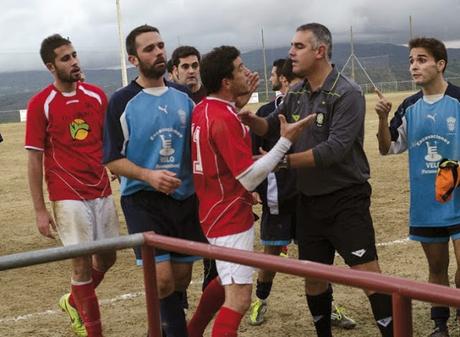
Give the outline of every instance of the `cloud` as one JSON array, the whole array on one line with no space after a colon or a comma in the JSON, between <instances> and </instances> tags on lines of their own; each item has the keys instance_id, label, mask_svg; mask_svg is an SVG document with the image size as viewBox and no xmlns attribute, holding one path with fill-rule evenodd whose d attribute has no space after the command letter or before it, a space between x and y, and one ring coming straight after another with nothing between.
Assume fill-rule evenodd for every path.
<instances>
[{"instance_id":1,"label":"cloud","mask_svg":"<svg viewBox=\"0 0 460 337\"><path fill-rule=\"evenodd\" d=\"M287 46L296 27L301 24L314 21L322 23L329 27L335 41L348 41L350 26L353 26L355 42L406 43L409 37L409 15L413 20L413 30L415 35L435 36L446 41L458 39L460 4L459 0L438 0L436 4L423 6L417 0L388 0L383 4L361 0L345 0L328 3L317 0L255 0L251 1L235 0L208 1L164 0L160 2L148 0L120 0L124 34L128 33L133 27L146 23L157 26L160 30L170 53L180 44L191 44L205 52L213 47L224 44L235 45L244 51L259 48L261 44L261 29L263 28L267 47ZM46 0L2 0L2 9L0 17L2 48L0 52L0 69L25 69L41 67L38 52L41 40L48 35L58 32L70 38L82 56L105 59L103 55L117 55L119 44L115 0L82 0L68 1Z\"/></svg>"}]
</instances>

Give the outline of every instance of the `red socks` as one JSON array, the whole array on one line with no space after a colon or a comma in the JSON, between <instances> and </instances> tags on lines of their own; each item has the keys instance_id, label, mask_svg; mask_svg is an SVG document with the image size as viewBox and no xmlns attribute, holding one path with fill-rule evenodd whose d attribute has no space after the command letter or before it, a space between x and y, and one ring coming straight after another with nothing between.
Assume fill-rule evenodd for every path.
<instances>
[{"instance_id":1,"label":"red socks","mask_svg":"<svg viewBox=\"0 0 460 337\"><path fill-rule=\"evenodd\" d=\"M91 282L86 284L71 285L71 292L73 293L76 306L82 320L83 321L89 337L102 337L102 330L100 318L100 314L98 301L94 289L93 283Z\"/></svg>"},{"instance_id":2,"label":"red socks","mask_svg":"<svg viewBox=\"0 0 460 337\"><path fill-rule=\"evenodd\" d=\"M105 275L105 272L102 272L92 268L92 280L94 288L95 289L100 284L103 279ZM72 307L76 308L76 305L73 296L72 291L69 298L69 302Z\"/></svg>"},{"instance_id":3,"label":"red socks","mask_svg":"<svg viewBox=\"0 0 460 337\"><path fill-rule=\"evenodd\" d=\"M200 299L200 301L194 314L192 318L189 322L187 327L188 333L188 337L202 337L205 330L207 326L224 302L225 298L225 292L224 288L218 281L217 277L211 281L205 289Z\"/></svg>"},{"instance_id":4,"label":"red socks","mask_svg":"<svg viewBox=\"0 0 460 337\"><path fill-rule=\"evenodd\" d=\"M104 278L105 274L105 272L102 272L97 270L93 268L92 269L92 279L94 288L95 290Z\"/></svg>"},{"instance_id":5,"label":"red socks","mask_svg":"<svg viewBox=\"0 0 460 337\"><path fill-rule=\"evenodd\" d=\"M237 337L237 331L243 316L242 314L231 309L226 307L222 307L219 312L215 320L212 332L212 337Z\"/></svg>"}]
</instances>

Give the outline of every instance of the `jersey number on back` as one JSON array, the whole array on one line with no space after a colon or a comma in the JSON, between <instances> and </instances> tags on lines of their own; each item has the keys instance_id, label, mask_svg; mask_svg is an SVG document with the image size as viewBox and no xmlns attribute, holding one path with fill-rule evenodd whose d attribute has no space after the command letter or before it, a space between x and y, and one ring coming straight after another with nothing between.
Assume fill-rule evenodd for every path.
<instances>
[{"instance_id":1,"label":"jersey number on back","mask_svg":"<svg viewBox=\"0 0 460 337\"><path fill-rule=\"evenodd\" d=\"M201 158L200 141L200 127L194 127L192 126L193 137L193 141L196 145L196 160L193 161L193 173L196 174L203 174L203 170Z\"/></svg>"}]
</instances>

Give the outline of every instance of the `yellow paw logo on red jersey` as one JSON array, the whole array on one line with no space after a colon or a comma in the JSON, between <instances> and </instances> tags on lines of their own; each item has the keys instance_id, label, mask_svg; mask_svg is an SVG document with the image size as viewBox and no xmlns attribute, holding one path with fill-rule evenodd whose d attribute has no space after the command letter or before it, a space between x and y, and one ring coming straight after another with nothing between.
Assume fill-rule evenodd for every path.
<instances>
[{"instance_id":1,"label":"yellow paw logo on red jersey","mask_svg":"<svg viewBox=\"0 0 460 337\"><path fill-rule=\"evenodd\" d=\"M82 140L86 139L90 130L89 126L84 120L80 119L74 119L70 124L69 126L72 139L77 140Z\"/></svg>"}]
</instances>

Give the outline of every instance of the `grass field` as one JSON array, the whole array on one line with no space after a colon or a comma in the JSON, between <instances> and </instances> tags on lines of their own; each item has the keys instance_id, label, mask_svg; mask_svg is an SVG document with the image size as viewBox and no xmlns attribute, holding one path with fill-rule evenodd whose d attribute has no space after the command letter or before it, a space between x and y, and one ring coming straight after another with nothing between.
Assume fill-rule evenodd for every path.
<instances>
[{"instance_id":1,"label":"grass field","mask_svg":"<svg viewBox=\"0 0 460 337\"><path fill-rule=\"evenodd\" d=\"M376 135L378 121L373 108L377 98L370 94L367 98L366 132L365 147L370 162L372 177L370 181L373 188L372 211L378 243L386 243L378 248L383 273L419 280L426 280L427 269L421 248L415 242L399 241L407 236L408 184L406 155L383 157L378 154ZM69 261L0 272L0 336L5 337L72 337L66 316L57 311L57 300L69 288ZM26 167L26 152L23 148L24 124L2 124L0 130L5 140L0 145L0 255L58 246L58 241L47 239L39 235L34 225L34 214L27 184ZM104 328L106 337L118 337L145 336L146 325L142 270L134 265L132 250L119 251L117 263L98 289ZM283 336L314 336L311 320L303 293L303 283L301 279L286 275L278 275L275 280L267 315L268 321L259 327L252 327L243 322L240 331L242 337ZM359 327L350 331L334 330L334 336L370 337L379 335L373 321L367 300L361 290L340 286L335 286L335 300L346 307L348 314L357 320ZM414 302L414 336L427 336L431 330L432 324L429 318L429 304ZM189 301L193 310L201 290L201 264L197 263L194 269L193 282L189 289ZM396 106L408 93L389 94L389 98ZM126 227L120 210L121 232L126 234ZM294 246L290 246L289 255L294 259L297 253ZM118 197L118 185L113 185L114 194ZM455 327L452 336L458 336L459 332ZM258 242L255 250L262 250ZM336 264L343 265L339 257Z\"/></svg>"}]
</instances>

